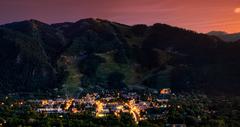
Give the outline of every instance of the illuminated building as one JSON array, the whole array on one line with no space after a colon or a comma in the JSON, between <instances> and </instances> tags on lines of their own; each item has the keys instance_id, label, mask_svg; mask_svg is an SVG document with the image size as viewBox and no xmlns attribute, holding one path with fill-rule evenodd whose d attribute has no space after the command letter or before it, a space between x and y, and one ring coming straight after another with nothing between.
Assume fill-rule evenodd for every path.
<instances>
[{"instance_id":1,"label":"illuminated building","mask_svg":"<svg viewBox=\"0 0 240 127\"><path fill-rule=\"evenodd\" d=\"M170 94L171 93L171 89L169 88L165 88L160 90L160 94Z\"/></svg>"}]
</instances>

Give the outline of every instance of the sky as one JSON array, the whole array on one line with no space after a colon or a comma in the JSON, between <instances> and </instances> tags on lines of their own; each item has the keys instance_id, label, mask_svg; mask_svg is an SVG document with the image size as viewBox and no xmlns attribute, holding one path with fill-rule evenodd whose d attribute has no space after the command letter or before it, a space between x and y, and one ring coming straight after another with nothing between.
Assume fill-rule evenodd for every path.
<instances>
[{"instance_id":1,"label":"sky","mask_svg":"<svg viewBox=\"0 0 240 127\"><path fill-rule=\"evenodd\" d=\"M155 23L165 23L171 25L193 30L199 32L205 33L211 31L224 31L229 33L240 32L240 0L0 0L0 24L3 24L18 21L30 19L34 19L51 24L51 23L66 22L74 22L86 18L98 18L105 19L130 25L137 24L144 24L151 25Z\"/></svg>"}]
</instances>

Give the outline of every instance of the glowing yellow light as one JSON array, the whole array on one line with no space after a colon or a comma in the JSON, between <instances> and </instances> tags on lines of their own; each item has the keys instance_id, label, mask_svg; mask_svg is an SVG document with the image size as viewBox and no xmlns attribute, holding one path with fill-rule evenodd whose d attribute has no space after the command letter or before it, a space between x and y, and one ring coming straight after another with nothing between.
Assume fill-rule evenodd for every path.
<instances>
[{"instance_id":1,"label":"glowing yellow light","mask_svg":"<svg viewBox=\"0 0 240 127\"><path fill-rule=\"evenodd\" d=\"M97 117L105 117L105 115L103 114L97 114Z\"/></svg>"},{"instance_id":2,"label":"glowing yellow light","mask_svg":"<svg viewBox=\"0 0 240 127\"><path fill-rule=\"evenodd\" d=\"M48 104L48 100L43 100L41 101L42 105L47 105Z\"/></svg>"},{"instance_id":3,"label":"glowing yellow light","mask_svg":"<svg viewBox=\"0 0 240 127\"><path fill-rule=\"evenodd\" d=\"M103 103L99 101L96 101L96 117L103 117L105 115L100 113L103 111Z\"/></svg>"},{"instance_id":4,"label":"glowing yellow light","mask_svg":"<svg viewBox=\"0 0 240 127\"><path fill-rule=\"evenodd\" d=\"M137 124L138 124L141 118L140 111L140 110L135 104L135 100L133 99L134 100L130 100L128 104L127 102L126 104L129 108L130 110L130 114L132 114L134 119Z\"/></svg>"},{"instance_id":5,"label":"glowing yellow light","mask_svg":"<svg viewBox=\"0 0 240 127\"><path fill-rule=\"evenodd\" d=\"M120 117L120 114L118 112L114 112L114 114L115 116Z\"/></svg>"},{"instance_id":6,"label":"glowing yellow light","mask_svg":"<svg viewBox=\"0 0 240 127\"><path fill-rule=\"evenodd\" d=\"M68 101L67 99L66 105L64 109L67 110L69 109L72 104L72 102L75 100L73 99L69 99Z\"/></svg>"},{"instance_id":7,"label":"glowing yellow light","mask_svg":"<svg viewBox=\"0 0 240 127\"><path fill-rule=\"evenodd\" d=\"M72 111L73 113L77 113L79 111L75 108L73 108Z\"/></svg>"},{"instance_id":8,"label":"glowing yellow light","mask_svg":"<svg viewBox=\"0 0 240 127\"><path fill-rule=\"evenodd\" d=\"M160 94L170 94L171 92L172 91L168 88L164 88L166 89L161 89L160 92Z\"/></svg>"},{"instance_id":9,"label":"glowing yellow light","mask_svg":"<svg viewBox=\"0 0 240 127\"><path fill-rule=\"evenodd\" d=\"M123 106L121 105L119 106L117 106L116 109L121 110L123 109Z\"/></svg>"}]
</instances>

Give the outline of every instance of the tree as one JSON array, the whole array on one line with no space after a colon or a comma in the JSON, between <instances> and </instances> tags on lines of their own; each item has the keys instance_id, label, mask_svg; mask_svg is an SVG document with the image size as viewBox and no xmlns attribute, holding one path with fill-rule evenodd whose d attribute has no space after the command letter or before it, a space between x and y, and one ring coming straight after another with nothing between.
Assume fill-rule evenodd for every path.
<instances>
[{"instance_id":1,"label":"tree","mask_svg":"<svg viewBox=\"0 0 240 127\"><path fill-rule=\"evenodd\" d=\"M123 81L125 77L122 73L117 72L113 72L111 73L110 73L107 79L108 81L108 83L110 86L111 87L119 89L126 87Z\"/></svg>"}]
</instances>

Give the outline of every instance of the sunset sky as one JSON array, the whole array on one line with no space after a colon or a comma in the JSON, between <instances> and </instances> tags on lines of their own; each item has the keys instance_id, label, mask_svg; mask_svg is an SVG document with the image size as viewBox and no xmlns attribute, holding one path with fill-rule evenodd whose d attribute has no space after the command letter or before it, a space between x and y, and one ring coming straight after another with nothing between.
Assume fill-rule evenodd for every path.
<instances>
[{"instance_id":1,"label":"sunset sky","mask_svg":"<svg viewBox=\"0 0 240 127\"><path fill-rule=\"evenodd\" d=\"M0 0L0 24L1 24L28 19L36 19L48 23L54 23L68 21L76 21L80 19L92 17L95 18L100 18L127 24L131 25L134 24L146 24L150 25L158 22L186 28L200 32L208 32L214 30L218 30L225 31L231 33L236 32L240 32L240 0Z\"/></svg>"}]
</instances>

